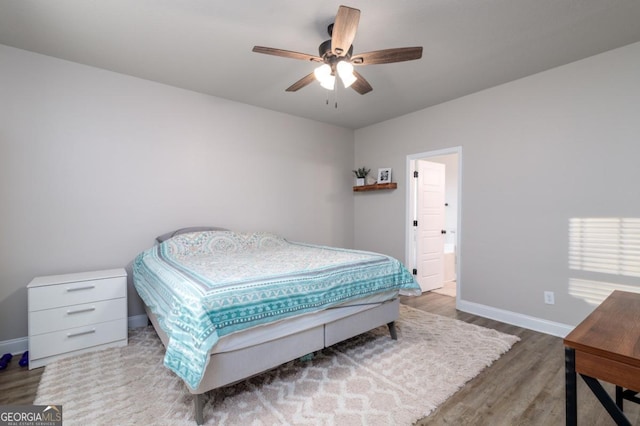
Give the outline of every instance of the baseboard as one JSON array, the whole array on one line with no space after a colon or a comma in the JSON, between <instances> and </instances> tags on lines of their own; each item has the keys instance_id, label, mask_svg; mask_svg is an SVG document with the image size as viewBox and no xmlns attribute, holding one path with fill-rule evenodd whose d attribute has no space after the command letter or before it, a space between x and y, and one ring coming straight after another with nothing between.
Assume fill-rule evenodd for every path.
<instances>
[{"instance_id":1,"label":"baseboard","mask_svg":"<svg viewBox=\"0 0 640 426\"><path fill-rule=\"evenodd\" d=\"M456 307L459 310L476 315L540 332L564 338L574 327L569 325L550 321L522 314L496 308L476 303L458 299ZM28 349L28 337L23 337L4 341L0 341L0 354L10 353L15 355L21 354ZM148 319L146 314L133 316L128 318L128 328L134 328L143 327L148 325Z\"/></svg>"},{"instance_id":2,"label":"baseboard","mask_svg":"<svg viewBox=\"0 0 640 426\"><path fill-rule=\"evenodd\" d=\"M16 355L21 354L28 350L28 337L22 337L22 338L0 341L0 357L2 354L9 353ZM135 328L144 327L148 325L148 319L146 314L128 317L128 328Z\"/></svg>"},{"instance_id":3,"label":"baseboard","mask_svg":"<svg viewBox=\"0 0 640 426\"><path fill-rule=\"evenodd\" d=\"M28 347L28 337L19 338L4 341L0 341L0 356L3 354L9 353L13 355L20 355L26 351Z\"/></svg>"},{"instance_id":4,"label":"baseboard","mask_svg":"<svg viewBox=\"0 0 640 426\"><path fill-rule=\"evenodd\" d=\"M476 315L540 332L551 335L563 338L573 330L574 326L572 326L543 319L480 304L458 299L456 307L459 310Z\"/></svg>"}]
</instances>

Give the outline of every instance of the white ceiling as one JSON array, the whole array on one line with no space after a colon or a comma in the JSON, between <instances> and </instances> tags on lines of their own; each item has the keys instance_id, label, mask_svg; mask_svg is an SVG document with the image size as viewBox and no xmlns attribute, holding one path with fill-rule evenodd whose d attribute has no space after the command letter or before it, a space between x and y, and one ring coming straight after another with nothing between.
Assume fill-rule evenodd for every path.
<instances>
[{"instance_id":1,"label":"white ceiling","mask_svg":"<svg viewBox=\"0 0 640 426\"><path fill-rule=\"evenodd\" d=\"M297 0L52 0L0 0L0 43L15 47L228 99L350 128L358 128L382 121L628 44L640 41L640 1L633 0ZM317 55L318 45L329 37L325 29L333 20L340 4L361 9L361 19L354 43L354 53L395 47L424 46L423 58L417 61L360 67L359 71L375 89L364 96L339 87L337 92L338 108L334 108L334 95L314 83L294 93L284 92L287 87L313 70L313 63L250 52L254 44Z\"/></svg>"}]
</instances>

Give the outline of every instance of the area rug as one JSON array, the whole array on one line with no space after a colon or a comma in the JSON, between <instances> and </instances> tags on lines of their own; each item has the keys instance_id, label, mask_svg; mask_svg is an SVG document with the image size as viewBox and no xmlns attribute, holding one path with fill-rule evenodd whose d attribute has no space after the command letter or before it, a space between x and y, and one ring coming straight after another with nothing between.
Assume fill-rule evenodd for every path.
<instances>
[{"instance_id":1,"label":"area rug","mask_svg":"<svg viewBox=\"0 0 640 426\"><path fill-rule=\"evenodd\" d=\"M387 327L382 327L231 386L208 392L204 412L205 424L212 425L408 425L427 415L518 341L516 337L456 320L424 312L401 305L401 315L397 323L398 341L390 339ZM194 425L193 400L182 381L162 365L164 348L152 327L130 330L129 346L90 353L58 361L46 366L39 386L35 403L45 405L62 404L64 425L110 425L117 424Z\"/></svg>"}]
</instances>

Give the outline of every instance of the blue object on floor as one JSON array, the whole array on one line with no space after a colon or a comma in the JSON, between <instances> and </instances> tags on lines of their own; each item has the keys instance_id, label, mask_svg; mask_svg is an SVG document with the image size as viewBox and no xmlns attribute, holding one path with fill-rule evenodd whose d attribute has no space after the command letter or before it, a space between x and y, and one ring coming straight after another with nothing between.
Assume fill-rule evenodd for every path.
<instances>
[{"instance_id":1,"label":"blue object on floor","mask_svg":"<svg viewBox=\"0 0 640 426\"><path fill-rule=\"evenodd\" d=\"M5 353L0 359L0 370L3 370L7 368L8 364L12 358L13 357L12 354L8 353Z\"/></svg>"},{"instance_id":2,"label":"blue object on floor","mask_svg":"<svg viewBox=\"0 0 640 426\"><path fill-rule=\"evenodd\" d=\"M28 366L29 362L29 360L28 356L29 352L27 351L25 351L22 355L20 361L19 359L19 364L21 367L25 367Z\"/></svg>"},{"instance_id":3,"label":"blue object on floor","mask_svg":"<svg viewBox=\"0 0 640 426\"><path fill-rule=\"evenodd\" d=\"M299 361L303 362L310 361L314 359L314 352L307 354L299 358Z\"/></svg>"}]
</instances>

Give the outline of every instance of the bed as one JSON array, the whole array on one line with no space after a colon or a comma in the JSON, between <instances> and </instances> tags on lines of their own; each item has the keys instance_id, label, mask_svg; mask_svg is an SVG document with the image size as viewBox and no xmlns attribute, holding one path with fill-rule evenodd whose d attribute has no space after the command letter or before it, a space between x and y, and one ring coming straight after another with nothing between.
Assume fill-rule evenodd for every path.
<instances>
[{"instance_id":1,"label":"bed","mask_svg":"<svg viewBox=\"0 0 640 426\"><path fill-rule=\"evenodd\" d=\"M166 348L164 364L183 380L194 397L194 411L197 424L203 424L203 393L234 383L385 324L389 327L391 338L396 339L394 323L399 314L398 294L419 295L420 289L413 277L400 262L391 257L376 253L292 242L273 234L260 232L240 233L218 228L188 228L158 237L158 244L139 254L133 262L133 283L145 306L147 315Z\"/></svg>"}]
</instances>

